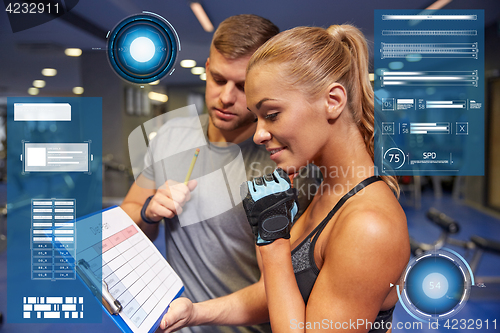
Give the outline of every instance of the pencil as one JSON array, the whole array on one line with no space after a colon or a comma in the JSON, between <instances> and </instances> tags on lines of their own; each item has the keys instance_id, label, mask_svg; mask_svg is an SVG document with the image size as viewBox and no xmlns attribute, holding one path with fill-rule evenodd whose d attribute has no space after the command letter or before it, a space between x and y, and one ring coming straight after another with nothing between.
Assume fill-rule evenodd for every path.
<instances>
[{"instance_id":1,"label":"pencil","mask_svg":"<svg viewBox=\"0 0 500 333\"><path fill-rule=\"evenodd\" d=\"M190 178L199 153L201 149L197 148L194 155L192 160L187 174L185 179L184 183L186 186Z\"/></svg>"}]
</instances>

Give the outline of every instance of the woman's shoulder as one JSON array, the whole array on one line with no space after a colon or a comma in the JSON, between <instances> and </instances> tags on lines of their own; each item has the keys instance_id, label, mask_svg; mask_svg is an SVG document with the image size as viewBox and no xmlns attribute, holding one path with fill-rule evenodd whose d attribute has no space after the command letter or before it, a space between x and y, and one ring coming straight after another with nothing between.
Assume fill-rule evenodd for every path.
<instances>
[{"instance_id":1,"label":"woman's shoulder","mask_svg":"<svg viewBox=\"0 0 500 333\"><path fill-rule=\"evenodd\" d=\"M403 210L396 197L386 183L382 181L378 181L364 188L346 202L343 212L343 218L354 219L357 221L363 217L377 220L383 222L404 223L406 228L406 218Z\"/></svg>"}]
</instances>

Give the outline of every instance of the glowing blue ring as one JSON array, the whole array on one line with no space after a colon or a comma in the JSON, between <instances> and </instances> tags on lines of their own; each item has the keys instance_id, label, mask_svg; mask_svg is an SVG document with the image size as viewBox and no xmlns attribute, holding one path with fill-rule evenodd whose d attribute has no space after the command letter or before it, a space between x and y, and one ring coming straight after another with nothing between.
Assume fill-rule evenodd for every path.
<instances>
[{"instance_id":1,"label":"glowing blue ring","mask_svg":"<svg viewBox=\"0 0 500 333\"><path fill-rule=\"evenodd\" d=\"M464 259L454 251L443 249L425 252L409 261L409 263L403 275L403 287L400 295L398 287L398 294L399 300L406 311L415 318L425 321L431 322L448 319L458 313L465 305L470 295L470 290L474 280L472 273ZM435 287L435 285L426 286L423 282L427 281L429 276L434 275L433 272L446 278L450 287L448 292L442 297L437 298L429 297L429 291L422 288L431 287Z\"/></svg>"},{"instance_id":2,"label":"glowing blue ring","mask_svg":"<svg viewBox=\"0 0 500 333\"><path fill-rule=\"evenodd\" d=\"M180 44L178 36L174 28L170 23L160 16L152 13L145 13L131 16L119 22L109 35L107 44L108 60L115 73L127 81L140 84L144 84L156 81L162 78L173 71L177 56L180 49ZM143 62L136 61L130 54L130 45L137 37L145 37L151 40L155 45L155 54L149 61Z\"/></svg>"}]
</instances>

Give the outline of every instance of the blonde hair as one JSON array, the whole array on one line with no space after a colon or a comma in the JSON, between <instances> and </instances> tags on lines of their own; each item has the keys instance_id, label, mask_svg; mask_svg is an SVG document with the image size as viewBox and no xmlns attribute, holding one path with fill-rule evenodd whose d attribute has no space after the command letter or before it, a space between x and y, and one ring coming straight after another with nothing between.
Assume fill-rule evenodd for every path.
<instances>
[{"instance_id":1,"label":"blonde hair","mask_svg":"<svg viewBox=\"0 0 500 333\"><path fill-rule=\"evenodd\" d=\"M374 159L374 93L370 82L368 69L369 57L367 44L364 36L356 27L349 25L333 25L326 29L315 27L299 27L282 32L268 41L254 53L248 64L247 72L256 65L266 63L282 63L288 65L287 78L292 86L300 86L307 95L314 97L323 91L333 82L338 82L346 88L348 98L347 105L358 128L363 137L367 151L372 159ZM395 194L399 198L399 186L395 176L381 176Z\"/></svg>"},{"instance_id":2,"label":"blonde hair","mask_svg":"<svg viewBox=\"0 0 500 333\"><path fill-rule=\"evenodd\" d=\"M243 14L230 17L221 22L214 34L212 41L212 45L224 56L229 59L235 59L250 55L269 39L279 33L279 28L267 19L251 14Z\"/></svg>"}]
</instances>

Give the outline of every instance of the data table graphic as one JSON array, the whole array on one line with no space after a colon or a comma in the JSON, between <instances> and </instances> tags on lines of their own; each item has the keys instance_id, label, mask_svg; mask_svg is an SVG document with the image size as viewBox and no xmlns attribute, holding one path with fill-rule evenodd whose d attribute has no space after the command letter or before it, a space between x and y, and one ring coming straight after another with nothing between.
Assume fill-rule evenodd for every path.
<instances>
[{"instance_id":1,"label":"data table graphic","mask_svg":"<svg viewBox=\"0 0 500 333\"><path fill-rule=\"evenodd\" d=\"M375 98L375 164L380 175L484 175L484 14L482 10L423 10L375 10L375 43L374 52L375 76L374 80Z\"/></svg>"},{"instance_id":2,"label":"data table graphic","mask_svg":"<svg viewBox=\"0 0 500 333\"><path fill-rule=\"evenodd\" d=\"M32 201L32 241L31 245L32 253L32 279L51 280L60 280L75 279L74 261L67 257L75 258L76 250L76 226L75 222L76 210L76 203L74 199L37 199Z\"/></svg>"}]
</instances>

